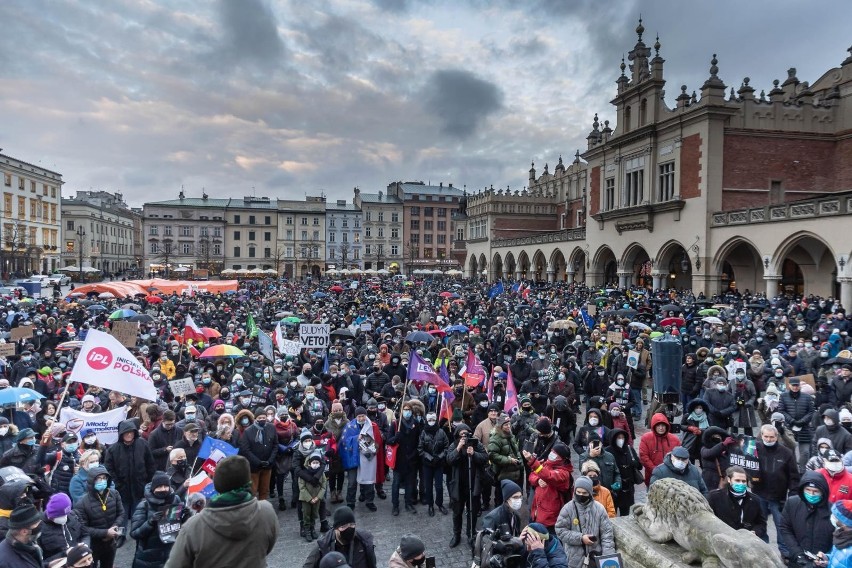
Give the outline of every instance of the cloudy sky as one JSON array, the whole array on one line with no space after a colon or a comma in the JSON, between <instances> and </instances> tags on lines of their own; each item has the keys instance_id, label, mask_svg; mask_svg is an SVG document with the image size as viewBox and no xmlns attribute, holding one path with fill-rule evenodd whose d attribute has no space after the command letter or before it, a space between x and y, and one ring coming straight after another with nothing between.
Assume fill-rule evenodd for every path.
<instances>
[{"instance_id":1,"label":"cloudy sky","mask_svg":"<svg viewBox=\"0 0 852 568\"><path fill-rule=\"evenodd\" d=\"M772 78L785 79L787 67L798 67L798 79L812 82L847 56L852 5L846 0L820 1L817 15L805 17L800 1L741 2L541 0L4 0L0 9L0 145L4 153L60 171L66 181L64 195L91 188L123 192L131 204L176 197L182 184L188 196L239 196L252 194L301 199L307 194L351 199L353 186L376 192L395 179L451 182L475 190L487 185L520 187L525 184L530 160L553 166L561 152L568 160L583 144L595 113L613 119L611 104L621 56L636 43L636 20L642 13L648 46L659 32L670 106L682 83L697 91L707 77L711 55L718 52L720 77L731 87L748 75L754 88L770 90Z\"/></svg>"}]
</instances>

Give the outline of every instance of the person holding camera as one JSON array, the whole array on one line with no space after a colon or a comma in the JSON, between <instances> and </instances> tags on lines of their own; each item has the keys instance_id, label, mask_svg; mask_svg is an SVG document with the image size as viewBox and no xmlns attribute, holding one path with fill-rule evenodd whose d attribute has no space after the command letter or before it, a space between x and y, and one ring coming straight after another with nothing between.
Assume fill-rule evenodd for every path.
<instances>
[{"instance_id":1,"label":"person holding camera","mask_svg":"<svg viewBox=\"0 0 852 568\"><path fill-rule=\"evenodd\" d=\"M564 549L560 541L552 535L543 524L533 522L524 528L520 536L525 548L525 561L523 565L533 568L568 568L568 560Z\"/></svg>"},{"instance_id":2,"label":"person holding camera","mask_svg":"<svg viewBox=\"0 0 852 568\"><path fill-rule=\"evenodd\" d=\"M239 453L247 459L250 465L251 471L252 492L257 495L259 500L264 501L269 497L270 480L278 451L278 439L276 430L274 425L268 423L268 416L260 409L256 414L254 422L244 431L239 440Z\"/></svg>"},{"instance_id":3,"label":"person holding camera","mask_svg":"<svg viewBox=\"0 0 852 568\"><path fill-rule=\"evenodd\" d=\"M594 484L588 477L581 476L575 482L573 499L564 505L561 510L555 526L557 536L563 544L570 568L579 568L587 564L593 565L592 559L597 556L615 553L613 528L605 508L593 498Z\"/></svg>"},{"instance_id":4,"label":"person holding camera","mask_svg":"<svg viewBox=\"0 0 852 568\"><path fill-rule=\"evenodd\" d=\"M465 423L456 427L454 434L454 440L447 452L447 463L449 467L449 475L447 484L453 513L453 536L450 544L451 548L457 546L461 540L462 521L466 507L468 512L467 531L468 539L472 539L475 521L479 513L481 490L481 479L485 467L488 461L488 454L480 442L472 436L471 430Z\"/></svg>"},{"instance_id":5,"label":"person holding camera","mask_svg":"<svg viewBox=\"0 0 852 568\"><path fill-rule=\"evenodd\" d=\"M172 490L168 475L161 471L154 473L152 481L145 489L145 497L138 505L132 516L131 523L130 535L136 542L136 549L132 568L152 568L165 565L174 542L163 543L159 534L158 525L164 518L164 509L168 507L181 504L181 499ZM180 522L189 518L190 512L188 508L183 510Z\"/></svg>"}]
</instances>

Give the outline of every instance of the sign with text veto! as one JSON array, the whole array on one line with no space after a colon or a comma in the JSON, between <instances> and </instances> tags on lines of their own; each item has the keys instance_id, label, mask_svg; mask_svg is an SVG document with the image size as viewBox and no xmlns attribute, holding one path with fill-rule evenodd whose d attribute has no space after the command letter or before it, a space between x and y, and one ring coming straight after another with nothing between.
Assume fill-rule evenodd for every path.
<instances>
[{"instance_id":1,"label":"sign with text veto!","mask_svg":"<svg viewBox=\"0 0 852 568\"><path fill-rule=\"evenodd\" d=\"M301 346L313 350L320 350L327 349L329 344L330 324L321 324L301 323L299 330L299 338Z\"/></svg>"},{"instance_id":2,"label":"sign with text veto!","mask_svg":"<svg viewBox=\"0 0 852 568\"><path fill-rule=\"evenodd\" d=\"M149 401L157 401L157 390L147 370L118 340L107 333L96 330L89 330L71 374L68 380L89 385L96 385L105 389L114 390Z\"/></svg>"}]
</instances>

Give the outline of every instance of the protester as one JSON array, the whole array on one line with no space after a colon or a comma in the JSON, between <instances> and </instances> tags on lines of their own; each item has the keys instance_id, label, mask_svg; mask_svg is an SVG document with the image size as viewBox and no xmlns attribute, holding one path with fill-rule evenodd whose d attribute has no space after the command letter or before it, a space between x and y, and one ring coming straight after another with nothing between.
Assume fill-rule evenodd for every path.
<instances>
[{"instance_id":1,"label":"protester","mask_svg":"<svg viewBox=\"0 0 852 568\"><path fill-rule=\"evenodd\" d=\"M45 563L56 559L64 557L67 550L81 542L84 535L82 524L77 514L72 508L72 503L70 497L63 493L56 493L49 499L44 512L44 521L38 541Z\"/></svg>"},{"instance_id":2,"label":"protester","mask_svg":"<svg viewBox=\"0 0 852 568\"><path fill-rule=\"evenodd\" d=\"M127 515L131 515L136 506L144 497L145 487L156 471L153 456L145 440L140 437L135 423L131 420L127 420L120 423L118 427L119 441L106 449L104 464L122 500L123 510Z\"/></svg>"},{"instance_id":3,"label":"protester","mask_svg":"<svg viewBox=\"0 0 852 568\"><path fill-rule=\"evenodd\" d=\"M748 530L768 543L767 526L767 517L757 499L749 490L747 473L741 466L730 466L725 473L727 482L725 487L710 491L707 495L708 502L715 515L735 530L744 529Z\"/></svg>"},{"instance_id":4,"label":"protester","mask_svg":"<svg viewBox=\"0 0 852 568\"><path fill-rule=\"evenodd\" d=\"M9 517L9 530L0 544L0 566L7 568L40 568L43 564L43 553L37 542L43 521L42 516L31 503L24 503L15 507Z\"/></svg>"},{"instance_id":5,"label":"protester","mask_svg":"<svg viewBox=\"0 0 852 568\"><path fill-rule=\"evenodd\" d=\"M425 551L425 545L421 539L414 535L408 534L402 537L399 545L390 558L388 564L388 568L415 568L422 565L426 558Z\"/></svg>"},{"instance_id":6,"label":"protester","mask_svg":"<svg viewBox=\"0 0 852 568\"><path fill-rule=\"evenodd\" d=\"M575 482L573 498L562 507L555 527L557 536L563 544L570 568L584 566L584 560L591 552L599 555L615 553L615 546L612 526L605 508L593 498L594 483L588 478L580 476Z\"/></svg>"},{"instance_id":7,"label":"protester","mask_svg":"<svg viewBox=\"0 0 852 568\"><path fill-rule=\"evenodd\" d=\"M105 466L99 466L88 469L88 488L86 493L79 501L75 502L74 509L77 513L83 525L85 533L89 535L92 554L94 561L105 568L112 568L114 561L119 538L122 534L127 520L127 513L123 505L123 499L116 489L111 488L112 480L111 476Z\"/></svg>"},{"instance_id":8,"label":"protester","mask_svg":"<svg viewBox=\"0 0 852 568\"><path fill-rule=\"evenodd\" d=\"M136 542L136 548L133 563L133 568L158 568L163 566L168 558L173 542L163 542L158 531L158 525L163 522L173 522L180 523L189 518L189 509L181 509L181 513L177 518L171 519L167 517L169 507L179 506L182 502L172 489L168 475L158 470L154 475L151 483L146 486L144 499L139 503L133 513L130 525L130 535Z\"/></svg>"},{"instance_id":9,"label":"protester","mask_svg":"<svg viewBox=\"0 0 852 568\"><path fill-rule=\"evenodd\" d=\"M317 547L312 549L302 568L320 568L321 560L325 560L326 555L335 552L342 554L350 568L377 568L373 537L369 532L357 528L355 516L351 508L347 506L341 506L332 513L332 529L316 541Z\"/></svg>"},{"instance_id":10,"label":"protester","mask_svg":"<svg viewBox=\"0 0 852 568\"><path fill-rule=\"evenodd\" d=\"M175 568L187 566L267 566L266 558L273 548L278 536L278 519L269 501L259 501L254 496L250 464L245 457L237 455L223 458L217 465L213 478L213 484L217 493L200 513L189 518L179 532L166 564L166 568Z\"/></svg>"}]
</instances>

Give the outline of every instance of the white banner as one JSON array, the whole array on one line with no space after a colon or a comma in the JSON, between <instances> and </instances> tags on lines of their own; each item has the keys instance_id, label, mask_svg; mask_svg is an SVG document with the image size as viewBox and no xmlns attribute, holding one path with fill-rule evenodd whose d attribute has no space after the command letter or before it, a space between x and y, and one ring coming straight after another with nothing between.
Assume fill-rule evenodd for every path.
<instances>
[{"instance_id":1,"label":"white banner","mask_svg":"<svg viewBox=\"0 0 852 568\"><path fill-rule=\"evenodd\" d=\"M79 411L64 407L60 413L60 421L65 424L67 430L80 436L82 432L87 429L93 430L102 444L112 444L118 442L118 427L120 422L126 419L128 407L121 407L110 411L99 413L90 413Z\"/></svg>"},{"instance_id":2,"label":"white banner","mask_svg":"<svg viewBox=\"0 0 852 568\"><path fill-rule=\"evenodd\" d=\"M147 370L121 343L109 334L95 330L89 330L68 381L98 386L105 389L114 390L149 401L157 401L157 390Z\"/></svg>"},{"instance_id":3,"label":"white banner","mask_svg":"<svg viewBox=\"0 0 852 568\"><path fill-rule=\"evenodd\" d=\"M261 330L259 330L258 335L258 340L259 350L262 355L271 362L274 361L274 352L273 341L271 337L267 334Z\"/></svg>"},{"instance_id":4,"label":"white banner","mask_svg":"<svg viewBox=\"0 0 852 568\"><path fill-rule=\"evenodd\" d=\"M301 323L299 329L299 338L301 346L309 349L316 350L327 349L329 344L330 324L323 324Z\"/></svg>"},{"instance_id":5,"label":"white banner","mask_svg":"<svg viewBox=\"0 0 852 568\"><path fill-rule=\"evenodd\" d=\"M280 348L281 353L285 355L294 356L298 356L301 350L300 342L288 340L283 340L283 344Z\"/></svg>"}]
</instances>

